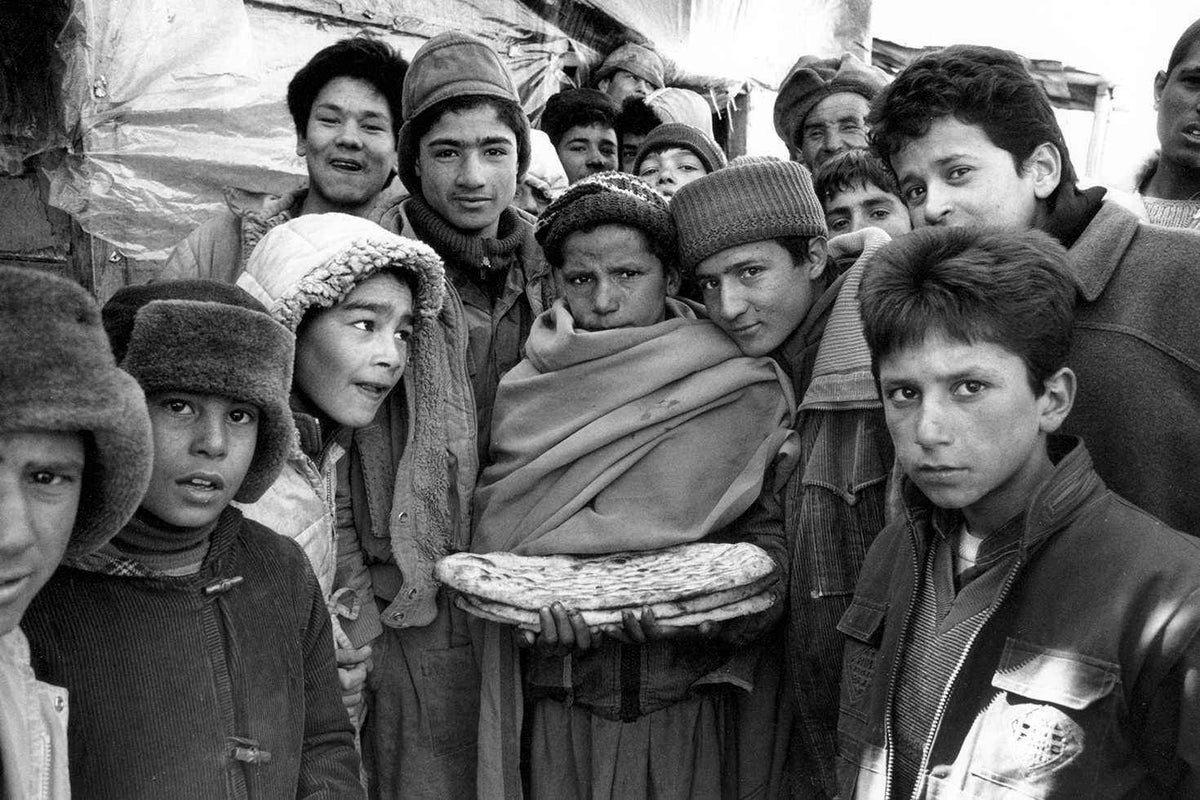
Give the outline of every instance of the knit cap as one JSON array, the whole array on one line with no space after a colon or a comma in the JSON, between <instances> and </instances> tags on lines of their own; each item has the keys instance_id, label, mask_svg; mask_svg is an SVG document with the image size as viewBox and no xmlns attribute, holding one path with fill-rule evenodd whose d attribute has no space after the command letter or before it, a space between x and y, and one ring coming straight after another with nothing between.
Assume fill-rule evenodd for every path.
<instances>
[{"instance_id":1,"label":"knit cap","mask_svg":"<svg viewBox=\"0 0 1200 800\"><path fill-rule=\"evenodd\" d=\"M685 272L692 272L701 261L723 250L743 244L780 238L827 236L827 231L823 209L816 196L809 171L801 164L768 157L740 157L732 161L724 168L683 186L675 194L670 208L677 227L682 266Z\"/></svg>"},{"instance_id":2,"label":"knit cap","mask_svg":"<svg viewBox=\"0 0 1200 800\"><path fill-rule=\"evenodd\" d=\"M665 69L662 57L654 50L638 43L628 42L613 50L605 59L595 75L595 83L610 77L618 70L623 70L644 79L657 89L663 87L665 83L664 75Z\"/></svg>"},{"instance_id":3,"label":"knit cap","mask_svg":"<svg viewBox=\"0 0 1200 800\"><path fill-rule=\"evenodd\" d=\"M673 122L658 126L647 135L638 151L634 162L633 173L637 174L643 161L650 155L665 149L677 147L686 149L695 154L704 165L707 172L711 173L726 166L727 160L725 153L717 143L702 131L688 124Z\"/></svg>"},{"instance_id":4,"label":"knit cap","mask_svg":"<svg viewBox=\"0 0 1200 800\"><path fill-rule=\"evenodd\" d=\"M648 237L669 252L675 249L676 232L666 200L640 179L626 173L608 171L588 176L572 185L546 208L536 225L535 236L550 263L558 268L562 262L562 245L571 233L608 223L623 224L642 230Z\"/></svg>"},{"instance_id":5,"label":"knit cap","mask_svg":"<svg viewBox=\"0 0 1200 800\"><path fill-rule=\"evenodd\" d=\"M445 101L461 97L488 97L514 104L520 111L521 101L512 77L494 50L484 41L465 33L445 32L430 38L413 56L404 79L402 95L404 123L400 131L398 154L398 171L404 185L413 194L420 194L420 180L415 171L419 145L413 123L426 112L432 112ZM528 120L523 111L517 115L522 123L520 130L515 131L518 150L518 176L523 175L528 167L530 155L529 129Z\"/></svg>"},{"instance_id":6,"label":"knit cap","mask_svg":"<svg viewBox=\"0 0 1200 800\"><path fill-rule=\"evenodd\" d=\"M704 132L709 137L713 137L712 115L713 111L706 99L698 93L688 89L677 87L665 87L654 91L644 98L644 102L658 117L662 123L685 123Z\"/></svg>"},{"instance_id":7,"label":"knit cap","mask_svg":"<svg viewBox=\"0 0 1200 800\"><path fill-rule=\"evenodd\" d=\"M798 134L811 110L822 100L831 95L843 92L859 94L869 101L888 83L888 75L877 67L863 62L853 55L848 53L838 57L821 58L813 55L802 56L792 67L782 82L774 106L774 125L778 136L790 147L795 146Z\"/></svg>"},{"instance_id":8,"label":"knit cap","mask_svg":"<svg viewBox=\"0 0 1200 800\"><path fill-rule=\"evenodd\" d=\"M101 324L100 312L93 298L80 285L45 272L2 266L0 276L0 431L80 431L89 434L79 505L66 553L67 557L81 557L101 547L124 526L139 505L150 480L153 454L150 425L142 391L134 379L118 368Z\"/></svg>"}]
</instances>

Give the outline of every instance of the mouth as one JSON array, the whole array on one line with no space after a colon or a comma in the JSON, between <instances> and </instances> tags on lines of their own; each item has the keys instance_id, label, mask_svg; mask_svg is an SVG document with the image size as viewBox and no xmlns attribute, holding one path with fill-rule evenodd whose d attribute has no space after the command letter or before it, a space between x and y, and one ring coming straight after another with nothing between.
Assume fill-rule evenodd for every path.
<instances>
[{"instance_id":1,"label":"mouth","mask_svg":"<svg viewBox=\"0 0 1200 800\"><path fill-rule=\"evenodd\" d=\"M225 481L221 476L213 473L195 473L183 477L177 480L176 484L188 490L202 494L216 493L225 490Z\"/></svg>"},{"instance_id":2,"label":"mouth","mask_svg":"<svg viewBox=\"0 0 1200 800\"><path fill-rule=\"evenodd\" d=\"M358 162L347 159L330 159L328 163L334 168L340 171L358 173L364 171L364 166Z\"/></svg>"}]
</instances>

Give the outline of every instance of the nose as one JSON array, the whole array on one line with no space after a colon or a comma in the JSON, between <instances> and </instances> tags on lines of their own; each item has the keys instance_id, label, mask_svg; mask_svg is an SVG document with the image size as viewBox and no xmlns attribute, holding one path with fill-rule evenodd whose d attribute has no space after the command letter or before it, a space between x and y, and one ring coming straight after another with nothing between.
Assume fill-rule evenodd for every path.
<instances>
[{"instance_id":1,"label":"nose","mask_svg":"<svg viewBox=\"0 0 1200 800\"><path fill-rule=\"evenodd\" d=\"M935 399L923 398L916 421L915 437L917 444L926 449L949 443L951 439L950 431L947 422L944 408Z\"/></svg>"},{"instance_id":2,"label":"nose","mask_svg":"<svg viewBox=\"0 0 1200 800\"><path fill-rule=\"evenodd\" d=\"M206 411L201 413L195 432L193 443L193 452L213 458L221 458L226 454L228 445L228 432L226 426L224 413L211 413Z\"/></svg>"}]
</instances>

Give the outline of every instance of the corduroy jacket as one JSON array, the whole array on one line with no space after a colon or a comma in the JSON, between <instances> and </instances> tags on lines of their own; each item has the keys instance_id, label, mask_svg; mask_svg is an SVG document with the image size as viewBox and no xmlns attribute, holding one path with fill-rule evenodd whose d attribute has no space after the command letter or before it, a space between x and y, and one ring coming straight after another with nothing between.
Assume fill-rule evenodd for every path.
<instances>
[{"instance_id":1,"label":"corduroy jacket","mask_svg":"<svg viewBox=\"0 0 1200 800\"><path fill-rule=\"evenodd\" d=\"M247 519L231 506L221 514L199 573L181 578L150 574L129 560L88 561L60 568L33 601L23 621L37 674L70 690L72 706L68 728L71 783L83 797L115 800L251 798L326 798L338 800L362 797L352 730L340 698L328 617L318 584L304 554L295 543Z\"/></svg>"},{"instance_id":2,"label":"corduroy jacket","mask_svg":"<svg viewBox=\"0 0 1200 800\"><path fill-rule=\"evenodd\" d=\"M1085 447L1072 437L1051 437L1054 472L1030 498L1017 554L978 634L969 643L944 689L919 773L927 783L924 797L996 799L1179 798L1200 796L1200 690L1194 678L1200 666L1200 541L1167 527L1108 490L1093 469ZM846 637L839 724L839 780L842 799L892 797L895 677L913 613L921 565L933 540L930 502L906 481L904 515L882 531L866 558L852 604L838 625Z\"/></svg>"}]
</instances>

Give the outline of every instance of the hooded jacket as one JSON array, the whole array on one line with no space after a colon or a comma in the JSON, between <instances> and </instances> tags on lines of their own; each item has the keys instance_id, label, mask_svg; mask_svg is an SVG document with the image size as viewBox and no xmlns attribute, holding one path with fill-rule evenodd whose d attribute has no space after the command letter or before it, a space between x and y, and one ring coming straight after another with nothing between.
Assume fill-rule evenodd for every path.
<instances>
[{"instance_id":1,"label":"hooded jacket","mask_svg":"<svg viewBox=\"0 0 1200 800\"><path fill-rule=\"evenodd\" d=\"M986 610L982 627L967 645L945 687L920 769L928 797L983 798L1060 798L1197 797L1200 789L1200 697L1193 677L1200 664L1200 544L1132 506L1104 487L1083 445L1070 437L1051 437L1052 474L1030 497L1017 550L999 591ZM921 566L934 540L931 503L907 481L904 487L904 514L881 533L866 556L853 602L837 627L846 635L839 724L839 784L843 799L892 797L895 680L914 614Z\"/></svg>"}]
</instances>

